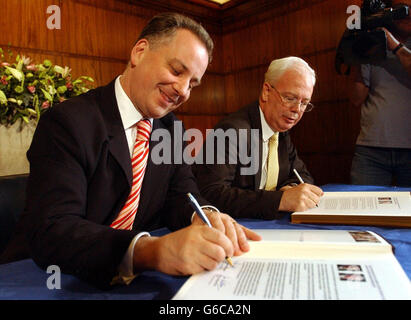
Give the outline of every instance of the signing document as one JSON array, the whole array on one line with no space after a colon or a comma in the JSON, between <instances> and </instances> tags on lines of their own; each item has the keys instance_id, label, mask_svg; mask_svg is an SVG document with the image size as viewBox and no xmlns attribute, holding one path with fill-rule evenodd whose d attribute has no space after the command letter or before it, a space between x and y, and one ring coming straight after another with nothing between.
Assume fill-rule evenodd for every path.
<instances>
[{"instance_id":1,"label":"signing document","mask_svg":"<svg viewBox=\"0 0 411 320\"><path fill-rule=\"evenodd\" d=\"M262 236L263 240L256 242L250 241L250 251L241 256L233 258L234 267L229 266L226 262L222 262L215 270L202 272L189 278L173 299L187 299L216 300L223 299L244 300L265 299L302 300L375 299L411 299L411 285L407 276L393 254L392 246L376 233L366 231L322 230L268 230L254 230Z\"/></svg>"}]
</instances>

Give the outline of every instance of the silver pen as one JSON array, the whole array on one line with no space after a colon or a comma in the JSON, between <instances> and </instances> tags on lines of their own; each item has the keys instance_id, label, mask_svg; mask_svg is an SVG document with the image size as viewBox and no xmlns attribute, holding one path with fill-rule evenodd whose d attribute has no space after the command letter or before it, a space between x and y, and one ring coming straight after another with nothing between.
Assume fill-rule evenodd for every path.
<instances>
[{"instance_id":1,"label":"silver pen","mask_svg":"<svg viewBox=\"0 0 411 320\"><path fill-rule=\"evenodd\" d=\"M295 174L300 182L300 183L304 183L303 179L301 177L295 168L293 170ZM316 207L318 207L318 204L316 204Z\"/></svg>"},{"instance_id":2,"label":"silver pen","mask_svg":"<svg viewBox=\"0 0 411 320\"><path fill-rule=\"evenodd\" d=\"M295 174L300 182L300 183L304 183L303 179L301 177L295 168L293 170Z\"/></svg>"},{"instance_id":3,"label":"silver pen","mask_svg":"<svg viewBox=\"0 0 411 320\"><path fill-rule=\"evenodd\" d=\"M187 193L190 203L193 208L198 216L211 228L212 228L212 226L209 220L204 212L196 200L191 194L192 193ZM233 263L230 257L226 257L226 261L232 266L233 266Z\"/></svg>"}]
</instances>

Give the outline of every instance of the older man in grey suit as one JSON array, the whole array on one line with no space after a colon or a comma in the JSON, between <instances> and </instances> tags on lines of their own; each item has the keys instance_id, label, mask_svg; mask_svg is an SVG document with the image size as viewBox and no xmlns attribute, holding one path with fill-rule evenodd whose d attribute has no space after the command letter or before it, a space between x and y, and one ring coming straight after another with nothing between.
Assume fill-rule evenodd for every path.
<instances>
[{"instance_id":1,"label":"older man in grey suit","mask_svg":"<svg viewBox=\"0 0 411 320\"><path fill-rule=\"evenodd\" d=\"M218 134L209 135L202 151L203 161L198 161L194 169L202 195L220 208L234 217L271 219L276 218L278 212L304 211L315 206L318 202L322 194L322 189L312 184L313 180L302 160L298 157L297 152L290 139L289 130L300 121L304 113L312 110L313 106L310 102L315 82L315 73L305 61L296 57L288 57L273 61L267 70L258 103L245 107L223 119L216 125L215 129L229 130L234 129L241 138L240 130L244 129L249 132L253 129L258 131L258 143L253 144L259 147L253 150L252 135L248 133L247 141L239 140L235 156L237 161L233 161L233 156L228 143L225 149L225 164L220 164L217 159L220 155L214 147L217 143L210 143L210 139L218 140ZM249 165L240 160L242 150L246 150L247 156L252 158L258 167L255 174L245 174L243 169ZM300 183L293 169L299 173L305 183ZM210 156L210 152L215 153L215 157Z\"/></svg>"}]
</instances>

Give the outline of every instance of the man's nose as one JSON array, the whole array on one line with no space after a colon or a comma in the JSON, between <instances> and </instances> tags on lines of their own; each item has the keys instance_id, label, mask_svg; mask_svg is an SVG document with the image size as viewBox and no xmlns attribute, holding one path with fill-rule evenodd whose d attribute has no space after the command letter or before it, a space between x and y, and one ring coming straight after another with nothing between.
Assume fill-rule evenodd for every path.
<instances>
[{"instance_id":1,"label":"man's nose","mask_svg":"<svg viewBox=\"0 0 411 320\"><path fill-rule=\"evenodd\" d=\"M290 110L294 112L298 113L304 110L303 109L302 101L297 101L291 106Z\"/></svg>"},{"instance_id":2,"label":"man's nose","mask_svg":"<svg viewBox=\"0 0 411 320\"><path fill-rule=\"evenodd\" d=\"M176 92L179 96L185 100L189 97L190 91L190 84L188 80L183 80L182 78L182 80L175 83L173 87Z\"/></svg>"}]
</instances>

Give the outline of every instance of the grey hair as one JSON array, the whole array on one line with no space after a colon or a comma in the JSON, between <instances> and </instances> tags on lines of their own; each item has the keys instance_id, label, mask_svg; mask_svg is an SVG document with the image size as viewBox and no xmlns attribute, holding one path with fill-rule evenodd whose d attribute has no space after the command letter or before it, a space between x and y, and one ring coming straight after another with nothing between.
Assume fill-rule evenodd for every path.
<instances>
[{"instance_id":1,"label":"grey hair","mask_svg":"<svg viewBox=\"0 0 411 320\"><path fill-rule=\"evenodd\" d=\"M316 79L316 75L314 70L309 66L307 62L298 57L290 56L284 58L273 60L270 64L265 75L264 81L269 82L275 82L282 76L284 72L290 69L295 70L299 70L304 69L309 72L312 76L313 80L313 85L315 85Z\"/></svg>"}]
</instances>

